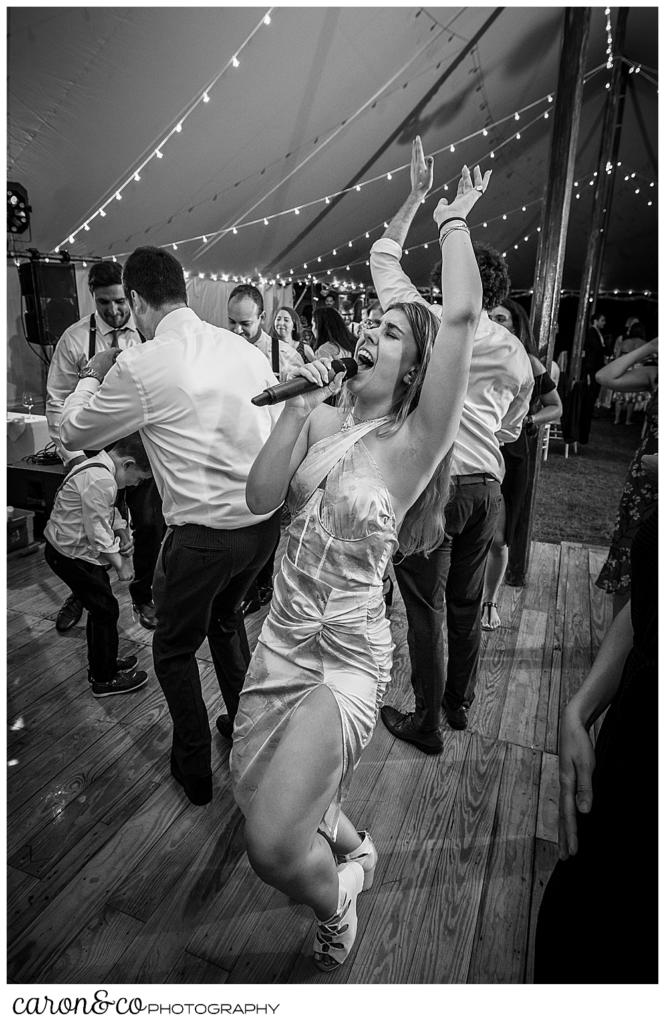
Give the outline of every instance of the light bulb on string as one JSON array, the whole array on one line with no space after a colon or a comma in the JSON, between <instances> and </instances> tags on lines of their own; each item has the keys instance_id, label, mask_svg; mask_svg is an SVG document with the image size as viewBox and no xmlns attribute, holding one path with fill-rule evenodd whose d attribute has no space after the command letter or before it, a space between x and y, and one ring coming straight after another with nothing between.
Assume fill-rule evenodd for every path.
<instances>
[{"instance_id":1,"label":"light bulb on string","mask_svg":"<svg viewBox=\"0 0 665 1024\"><path fill-rule=\"evenodd\" d=\"M270 13L267 13L263 19L263 23L267 26L271 24L271 20Z\"/></svg>"},{"instance_id":2,"label":"light bulb on string","mask_svg":"<svg viewBox=\"0 0 665 1024\"><path fill-rule=\"evenodd\" d=\"M118 190L115 195L115 199L118 201L120 201L122 200L122 196L120 192Z\"/></svg>"},{"instance_id":3,"label":"light bulb on string","mask_svg":"<svg viewBox=\"0 0 665 1024\"><path fill-rule=\"evenodd\" d=\"M205 234L202 236L202 240L204 244L207 244L208 239L206 235Z\"/></svg>"},{"instance_id":4,"label":"light bulb on string","mask_svg":"<svg viewBox=\"0 0 665 1024\"><path fill-rule=\"evenodd\" d=\"M235 54L232 59L232 65L235 69L239 67L239 62L238 58Z\"/></svg>"},{"instance_id":5,"label":"light bulb on string","mask_svg":"<svg viewBox=\"0 0 665 1024\"><path fill-rule=\"evenodd\" d=\"M163 154L159 148L155 151L155 155L158 159L162 159L163 158Z\"/></svg>"},{"instance_id":6,"label":"light bulb on string","mask_svg":"<svg viewBox=\"0 0 665 1024\"><path fill-rule=\"evenodd\" d=\"M69 239L70 244L74 244L75 240L75 236L70 234Z\"/></svg>"},{"instance_id":7,"label":"light bulb on string","mask_svg":"<svg viewBox=\"0 0 665 1024\"><path fill-rule=\"evenodd\" d=\"M207 92L207 91L203 93L202 99L204 103L208 103L210 102L210 98Z\"/></svg>"},{"instance_id":8,"label":"light bulb on string","mask_svg":"<svg viewBox=\"0 0 665 1024\"><path fill-rule=\"evenodd\" d=\"M103 207L99 209L99 215L102 217L106 217L106 213Z\"/></svg>"},{"instance_id":9,"label":"light bulb on string","mask_svg":"<svg viewBox=\"0 0 665 1024\"><path fill-rule=\"evenodd\" d=\"M134 176L134 181L139 182L141 179L139 172L136 172Z\"/></svg>"},{"instance_id":10,"label":"light bulb on string","mask_svg":"<svg viewBox=\"0 0 665 1024\"><path fill-rule=\"evenodd\" d=\"M176 126L175 130L177 133L181 133L182 131L182 123L178 123Z\"/></svg>"}]
</instances>

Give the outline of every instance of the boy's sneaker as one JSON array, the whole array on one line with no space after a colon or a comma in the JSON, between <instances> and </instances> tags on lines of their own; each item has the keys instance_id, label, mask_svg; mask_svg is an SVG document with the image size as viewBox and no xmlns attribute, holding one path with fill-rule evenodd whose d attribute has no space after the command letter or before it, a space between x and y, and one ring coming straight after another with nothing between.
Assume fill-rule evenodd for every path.
<instances>
[{"instance_id":1,"label":"boy's sneaker","mask_svg":"<svg viewBox=\"0 0 665 1024\"><path fill-rule=\"evenodd\" d=\"M131 673L136 667L138 663L138 658L136 654L132 654L125 658L118 658L116 662L116 673ZM88 670L88 680L91 684L95 682L94 678Z\"/></svg>"},{"instance_id":2,"label":"boy's sneaker","mask_svg":"<svg viewBox=\"0 0 665 1024\"><path fill-rule=\"evenodd\" d=\"M128 693L138 689L144 685L147 680L147 672L138 670L134 670L127 672L118 671L113 679L107 682L102 682L92 681L92 689L93 695L99 698L120 694Z\"/></svg>"}]
</instances>

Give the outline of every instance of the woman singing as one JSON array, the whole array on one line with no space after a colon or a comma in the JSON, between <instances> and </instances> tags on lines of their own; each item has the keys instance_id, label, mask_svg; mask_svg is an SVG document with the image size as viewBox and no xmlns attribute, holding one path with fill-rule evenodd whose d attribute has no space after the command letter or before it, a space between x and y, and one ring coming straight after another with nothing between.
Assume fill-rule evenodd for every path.
<instances>
[{"instance_id":1,"label":"woman singing","mask_svg":"<svg viewBox=\"0 0 665 1024\"><path fill-rule=\"evenodd\" d=\"M464 167L453 204L441 199L435 212L443 254L441 325L424 304L400 303L385 311L378 328L364 330L355 349L359 373L344 386L338 407L322 403L340 390L342 374L334 376L329 360L315 360L297 371L320 389L288 400L272 434L252 466L247 486L247 504L256 513L273 510L288 496L292 519L272 602L248 670L234 727L231 766L236 800L245 816L248 855L255 872L267 883L313 910L318 920L313 956L320 970L332 971L347 959L356 935L356 896L372 884L377 853L368 834L358 832L340 809L355 767L371 736L391 669L392 644L382 596L382 581L393 552L431 551L443 540L443 513L449 481L449 453L457 433L466 390L474 333L481 310L481 282L465 218L488 185L490 174Z\"/></svg>"}]
</instances>

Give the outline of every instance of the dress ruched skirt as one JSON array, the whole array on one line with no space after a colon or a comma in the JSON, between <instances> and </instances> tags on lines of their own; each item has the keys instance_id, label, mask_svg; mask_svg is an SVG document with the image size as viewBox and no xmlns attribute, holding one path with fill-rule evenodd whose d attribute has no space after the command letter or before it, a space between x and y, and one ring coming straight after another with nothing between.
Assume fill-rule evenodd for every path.
<instances>
[{"instance_id":1,"label":"dress ruched skirt","mask_svg":"<svg viewBox=\"0 0 665 1024\"><path fill-rule=\"evenodd\" d=\"M319 685L327 686L335 699L340 716L343 744L343 758L339 788L321 823L321 830L334 841L342 802L347 793L355 766L371 737L391 671L392 643L389 625L385 617L381 586L368 588L367 601L359 603L357 590L344 592L305 575L285 555L275 585L270 613L263 626L244 685L234 727L231 764L235 798L243 813L253 797L296 708Z\"/></svg>"}]
</instances>

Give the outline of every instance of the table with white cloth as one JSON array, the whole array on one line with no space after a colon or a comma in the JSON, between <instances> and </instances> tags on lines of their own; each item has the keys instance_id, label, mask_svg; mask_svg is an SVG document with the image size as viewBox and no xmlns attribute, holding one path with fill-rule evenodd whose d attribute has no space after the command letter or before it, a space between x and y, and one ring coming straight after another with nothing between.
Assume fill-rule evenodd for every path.
<instances>
[{"instance_id":1,"label":"table with white cloth","mask_svg":"<svg viewBox=\"0 0 665 1024\"><path fill-rule=\"evenodd\" d=\"M24 413L7 411L7 462L12 463L44 449L50 440L46 417L42 415L29 415Z\"/></svg>"}]
</instances>

